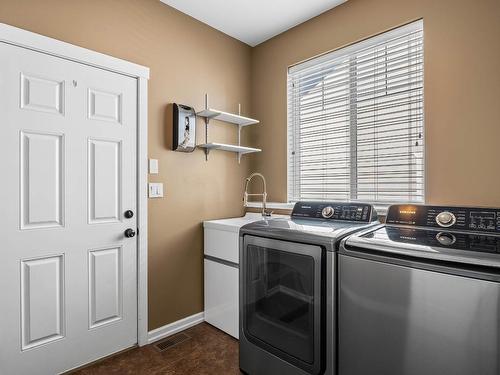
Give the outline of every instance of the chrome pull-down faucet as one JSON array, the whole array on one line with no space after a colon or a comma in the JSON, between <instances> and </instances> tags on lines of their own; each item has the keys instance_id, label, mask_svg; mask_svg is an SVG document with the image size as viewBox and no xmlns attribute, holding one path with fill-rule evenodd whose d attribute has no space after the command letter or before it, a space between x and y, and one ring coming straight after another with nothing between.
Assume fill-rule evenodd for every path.
<instances>
[{"instance_id":1,"label":"chrome pull-down faucet","mask_svg":"<svg viewBox=\"0 0 500 375\"><path fill-rule=\"evenodd\" d=\"M271 216L271 214L266 212L266 202L267 198L266 183L265 177L260 173L253 173L248 177L246 178L244 196L244 206L246 207L248 203L248 197L253 196L258 196L262 197L262 216L265 217ZM262 179L263 187L263 192L261 193L251 193L253 194L248 193L248 188L250 181L255 177L259 177Z\"/></svg>"}]
</instances>

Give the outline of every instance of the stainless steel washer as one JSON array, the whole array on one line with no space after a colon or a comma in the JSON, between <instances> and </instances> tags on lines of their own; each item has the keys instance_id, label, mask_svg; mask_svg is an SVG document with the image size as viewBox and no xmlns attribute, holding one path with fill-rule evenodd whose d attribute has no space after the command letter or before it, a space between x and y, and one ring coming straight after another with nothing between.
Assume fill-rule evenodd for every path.
<instances>
[{"instance_id":1,"label":"stainless steel washer","mask_svg":"<svg viewBox=\"0 0 500 375\"><path fill-rule=\"evenodd\" d=\"M446 375L500 375L500 209L406 205L390 206L386 224L353 235L343 241L339 253L339 375Z\"/></svg>"},{"instance_id":2,"label":"stainless steel washer","mask_svg":"<svg viewBox=\"0 0 500 375\"><path fill-rule=\"evenodd\" d=\"M376 214L371 205L352 203L334 203L300 202L295 205L290 219L276 219L264 220L243 226L240 232L240 367L243 372L253 375L274 375L335 374L336 358L336 252L341 239L348 235L376 224Z\"/></svg>"}]
</instances>

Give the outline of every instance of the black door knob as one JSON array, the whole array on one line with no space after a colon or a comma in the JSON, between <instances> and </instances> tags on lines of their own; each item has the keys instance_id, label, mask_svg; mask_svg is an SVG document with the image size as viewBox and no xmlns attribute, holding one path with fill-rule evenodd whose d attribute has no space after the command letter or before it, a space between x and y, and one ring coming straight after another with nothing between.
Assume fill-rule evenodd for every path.
<instances>
[{"instance_id":1,"label":"black door knob","mask_svg":"<svg viewBox=\"0 0 500 375\"><path fill-rule=\"evenodd\" d=\"M136 234L136 233L133 229L129 228L127 229L126 229L124 233L125 237L130 238L134 237Z\"/></svg>"},{"instance_id":2,"label":"black door knob","mask_svg":"<svg viewBox=\"0 0 500 375\"><path fill-rule=\"evenodd\" d=\"M128 219L132 218L134 215L133 211L131 210L126 210L124 213L124 217Z\"/></svg>"}]
</instances>

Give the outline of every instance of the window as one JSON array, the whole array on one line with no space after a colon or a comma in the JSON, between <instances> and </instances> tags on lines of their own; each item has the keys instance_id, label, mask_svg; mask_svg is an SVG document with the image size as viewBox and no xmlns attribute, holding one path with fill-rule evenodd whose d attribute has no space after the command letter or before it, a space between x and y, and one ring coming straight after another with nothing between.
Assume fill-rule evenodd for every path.
<instances>
[{"instance_id":1,"label":"window","mask_svg":"<svg viewBox=\"0 0 500 375\"><path fill-rule=\"evenodd\" d=\"M381 204L400 202L424 202L423 38L423 22L419 21L289 68L288 77L288 201L309 200L359 200Z\"/></svg>"}]
</instances>

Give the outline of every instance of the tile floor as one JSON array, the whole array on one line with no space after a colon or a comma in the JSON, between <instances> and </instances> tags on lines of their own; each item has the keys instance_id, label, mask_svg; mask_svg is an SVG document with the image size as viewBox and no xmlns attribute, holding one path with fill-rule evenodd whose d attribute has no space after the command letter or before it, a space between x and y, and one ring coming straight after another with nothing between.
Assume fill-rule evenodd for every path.
<instances>
[{"instance_id":1,"label":"tile floor","mask_svg":"<svg viewBox=\"0 0 500 375\"><path fill-rule=\"evenodd\" d=\"M238 363L238 341L232 337L206 323L202 323L182 332L188 335L189 339L165 350L161 353L152 344L144 347L132 349L71 373L73 375L150 375L223 375L240 374Z\"/></svg>"}]
</instances>

